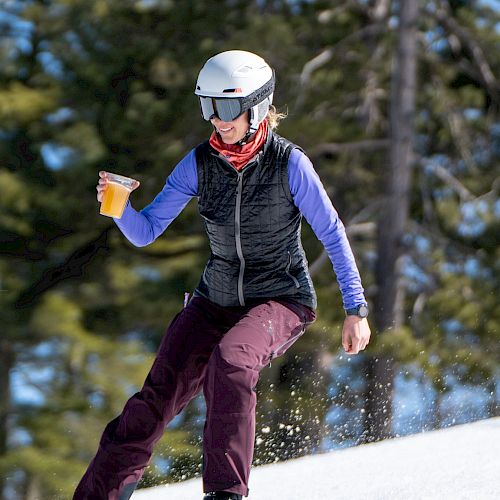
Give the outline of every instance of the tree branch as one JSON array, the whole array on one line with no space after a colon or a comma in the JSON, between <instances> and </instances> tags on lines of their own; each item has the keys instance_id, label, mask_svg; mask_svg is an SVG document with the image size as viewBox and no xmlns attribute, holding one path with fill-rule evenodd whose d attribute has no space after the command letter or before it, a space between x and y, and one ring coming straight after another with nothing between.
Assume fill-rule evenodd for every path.
<instances>
[{"instance_id":1,"label":"tree branch","mask_svg":"<svg viewBox=\"0 0 500 500\"><path fill-rule=\"evenodd\" d=\"M86 268L100 251L106 251L109 249L108 240L108 233L111 229L111 225L105 229L95 238L89 241L77 249L61 264L45 270L40 278L28 288L21 292L14 305L17 308L24 308L32 305L42 294L62 281L72 278L82 276Z\"/></svg>"},{"instance_id":2,"label":"tree branch","mask_svg":"<svg viewBox=\"0 0 500 500\"><path fill-rule=\"evenodd\" d=\"M329 154L332 155L356 151L370 151L388 148L390 143L389 139L384 138L382 139L370 139L352 142L342 143L321 143L307 151L311 157L317 157Z\"/></svg>"},{"instance_id":3,"label":"tree branch","mask_svg":"<svg viewBox=\"0 0 500 500\"><path fill-rule=\"evenodd\" d=\"M304 92L307 88L309 86L312 73L328 63L333 57L336 52L345 45L355 40L368 36L374 36L384 32L387 28L385 23L379 22L364 27L340 40L335 44L322 50L322 52L306 63L304 65L300 77L300 83L302 90L298 95L295 106L296 110L300 109L304 101Z\"/></svg>"},{"instance_id":4,"label":"tree branch","mask_svg":"<svg viewBox=\"0 0 500 500\"><path fill-rule=\"evenodd\" d=\"M461 239L454 237L457 235L451 235L443 231L442 225L435 229L421 224L416 221L410 221L409 228L414 234L421 234L425 235L434 241L439 245L444 248L449 245L450 245L457 249L458 251L467 255L476 256L478 251L481 252L482 248L476 248L469 246Z\"/></svg>"},{"instance_id":5,"label":"tree branch","mask_svg":"<svg viewBox=\"0 0 500 500\"><path fill-rule=\"evenodd\" d=\"M325 249L323 249L319 256L310 264L309 269L310 276L313 278L317 276L320 272L323 266L328 260L329 258L327 253Z\"/></svg>"},{"instance_id":6,"label":"tree branch","mask_svg":"<svg viewBox=\"0 0 500 500\"><path fill-rule=\"evenodd\" d=\"M205 249L207 244L205 240L193 243L188 242L185 246L178 248L167 250L158 251L150 250L145 250L142 246L141 248L131 245L127 245L123 239L122 243L124 247L126 246L127 250L141 255L145 257L156 259L163 259L176 257L184 255L189 252L195 252L200 251Z\"/></svg>"},{"instance_id":7,"label":"tree branch","mask_svg":"<svg viewBox=\"0 0 500 500\"><path fill-rule=\"evenodd\" d=\"M489 63L488 62L483 50L479 44L468 31L459 24L453 16L447 0L441 0L438 4L436 10L430 13L442 24L446 31L456 36L468 51L479 72L480 78L489 94L493 102L498 102L500 86L496 79Z\"/></svg>"},{"instance_id":8,"label":"tree branch","mask_svg":"<svg viewBox=\"0 0 500 500\"><path fill-rule=\"evenodd\" d=\"M373 235L376 229L376 224L373 222L363 222L365 223L352 224L346 227L346 233L348 236L367 235ZM321 253L314 261L309 267L309 271L312 278L319 274L322 267L329 259L327 252L323 249Z\"/></svg>"},{"instance_id":9,"label":"tree branch","mask_svg":"<svg viewBox=\"0 0 500 500\"><path fill-rule=\"evenodd\" d=\"M434 164L426 165L436 176L442 180L457 193L461 200L462 201L472 201L477 198L455 177L447 170L440 165Z\"/></svg>"}]
</instances>

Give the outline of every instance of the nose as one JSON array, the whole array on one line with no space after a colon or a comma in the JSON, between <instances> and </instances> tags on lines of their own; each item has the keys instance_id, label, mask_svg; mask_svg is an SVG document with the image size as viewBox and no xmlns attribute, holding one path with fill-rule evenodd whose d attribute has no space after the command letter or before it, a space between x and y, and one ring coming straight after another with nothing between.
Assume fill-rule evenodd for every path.
<instances>
[{"instance_id":1,"label":"nose","mask_svg":"<svg viewBox=\"0 0 500 500\"><path fill-rule=\"evenodd\" d=\"M211 123L216 126L220 126L228 123L221 120L215 114L211 119Z\"/></svg>"}]
</instances>

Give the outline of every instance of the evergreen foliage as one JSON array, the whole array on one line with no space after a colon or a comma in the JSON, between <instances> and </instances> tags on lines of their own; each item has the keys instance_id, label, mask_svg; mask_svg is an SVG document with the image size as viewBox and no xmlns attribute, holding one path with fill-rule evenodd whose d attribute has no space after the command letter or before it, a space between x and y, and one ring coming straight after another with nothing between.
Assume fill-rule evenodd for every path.
<instances>
[{"instance_id":1,"label":"evergreen foliage","mask_svg":"<svg viewBox=\"0 0 500 500\"><path fill-rule=\"evenodd\" d=\"M201 117L193 90L198 71L209 56L226 49L246 49L260 54L277 70L276 106L289 114L278 132L303 147L314 162L328 192L347 227L370 303L377 293L375 235L388 160L390 88L399 2L368 1L58 0L6 0L0 8L0 306L2 325L0 340L0 490L5 498L68 498L96 450L103 426L120 412L128 396L140 389L166 326L182 306L185 291L194 290L209 252L195 202L190 203L164 236L147 248L137 249L127 242L110 219L99 216L95 193L98 170L110 170L142 181L131 201L137 209L146 205L159 191L178 160L211 132ZM403 327L373 337L366 354L350 362L338 354L344 310L331 267L310 228L304 223L303 237L319 298L318 320L295 345L261 374L255 463L259 464L321 451L325 439L359 442L364 432L362 415L366 384L362 361L366 357L391 357L402 374L413 370L431 382L439 398L457 383L487 386L492 394L489 415L498 414L497 388L500 341L499 165L500 161L499 81L500 69L500 12L480 1L420 2L418 74L414 145L416 158L409 197L410 220L404 240L401 312ZM143 479L144 487L201 474L201 438L204 404L199 397L170 424ZM346 412L333 428L327 426L332 404ZM352 369L347 385L339 382L349 362ZM435 426L442 422L437 404Z\"/></svg>"}]
</instances>

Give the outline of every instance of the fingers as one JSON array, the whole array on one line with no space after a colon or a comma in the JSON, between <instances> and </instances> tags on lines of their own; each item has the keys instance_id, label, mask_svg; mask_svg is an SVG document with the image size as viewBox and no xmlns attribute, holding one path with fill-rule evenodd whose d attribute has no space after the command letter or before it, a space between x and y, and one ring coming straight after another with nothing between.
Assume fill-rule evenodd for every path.
<instances>
[{"instance_id":1,"label":"fingers","mask_svg":"<svg viewBox=\"0 0 500 500\"><path fill-rule=\"evenodd\" d=\"M109 180L108 177L108 173L105 171L99 171L99 179L98 183L96 187L97 195L97 200L102 203L103 194L107 188ZM140 186L140 182L134 179L131 189L132 192Z\"/></svg>"},{"instance_id":2,"label":"fingers","mask_svg":"<svg viewBox=\"0 0 500 500\"><path fill-rule=\"evenodd\" d=\"M369 342L371 332L367 320L348 316L345 321L342 332L342 344L346 353L350 355L354 355L365 349Z\"/></svg>"},{"instance_id":3,"label":"fingers","mask_svg":"<svg viewBox=\"0 0 500 500\"><path fill-rule=\"evenodd\" d=\"M348 353L349 352L351 347L350 342L348 336L348 330L344 327L342 331L342 345L346 353L347 352Z\"/></svg>"},{"instance_id":4,"label":"fingers","mask_svg":"<svg viewBox=\"0 0 500 500\"><path fill-rule=\"evenodd\" d=\"M361 350L364 350L370 342L371 332L370 328L366 319L365 318L364 323L362 330L362 345Z\"/></svg>"},{"instance_id":5,"label":"fingers","mask_svg":"<svg viewBox=\"0 0 500 500\"><path fill-rule=\"evenodd\" d=\"M365 350L365 349L369 343L369 338L363 337L360 341L359 347L359 351Z\"/></svg>"},{"instance_id":6,"label":"fingers","mask_svg":"<svg viewBox=\"0 0 500 500\"><path fill-rule=\"evenodd\" d=\"M358 353L364 350L365 350L365 349L367 345L367 343L361 343L358 350Z\"/></svg>"},{"instance_id":7,"label":"fingers","mask_svg":"<svg viewBox=\"0 0 500 500\"><path fill-rule=\"evenodd\" d=\"M107 187L108 183L108 179L107 172L103 171L99 171L99 179L98 184L96 187L97 194L97 198L98 202L102 202L103 196L103 194Z\"/></svg>"},{"instance_id":8,"label":"fingers","mask_svg":"<svg viewBox=\"0 0 500 500\"><path fill-rule=\"evenodd\" d=\"M360 346L360 339L356 337L351 338L351 343L346 351L347 354L354 355L359 353L361 349Z\"/></svg>"},{"instance_id":9,"label":"fingers","mask_svg":"<svg viewBox=\"0 0 500 500\"><path fill-rule=\"evenodd\" d=\"M369 333L367 338L365 332L360 332L360 336L355 336L354 340L353 338L353 343L352 354L357 354L362 351L366 348L369 342Z\"/></svg>"}]
</instances>

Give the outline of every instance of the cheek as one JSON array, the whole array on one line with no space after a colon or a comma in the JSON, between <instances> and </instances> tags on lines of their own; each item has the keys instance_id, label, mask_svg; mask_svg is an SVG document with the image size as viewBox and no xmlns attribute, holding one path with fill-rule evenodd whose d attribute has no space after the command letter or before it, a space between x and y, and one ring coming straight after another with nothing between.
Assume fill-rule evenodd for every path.
<instances>
[{"instance_id":1,"label":"cheek","mask_svg":"<svg viewBox=\"0 0 500 500\"><path fill-rule=\"evenodd\" d=\"M248 113L246 110L245 112L237 117L234 121L236 123L241 124L246 123L244 122L248 120Z\"/></svg>"},{"instance_id":2,"label":"cheek","mask_svg":"<svg viewBox=\"0 0 500 500\"><path fill-rule=\"evenodd\" d=\"M238 123L238 130L246 132L247 128L248 130L249 124L248 116L249 115L245 114L237 121Z\"/></svg>"}]
</instances>

